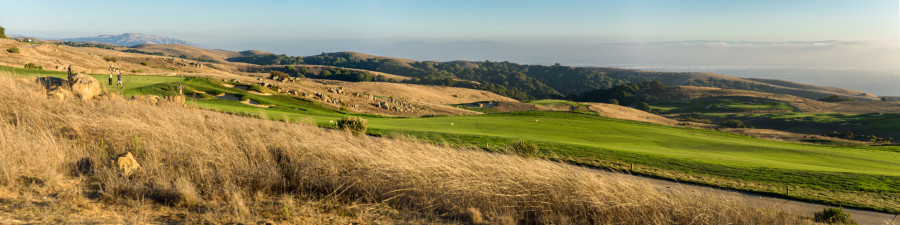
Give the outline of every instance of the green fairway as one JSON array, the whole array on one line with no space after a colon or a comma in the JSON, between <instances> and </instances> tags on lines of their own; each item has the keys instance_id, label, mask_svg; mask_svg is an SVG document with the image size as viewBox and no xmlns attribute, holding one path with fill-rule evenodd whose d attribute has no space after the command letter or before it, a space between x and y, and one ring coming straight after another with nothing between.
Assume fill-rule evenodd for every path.
<instances>
[{"instance_id":1,"label":"green fairway","mask_svg":"<svg viewBox=\"0 0 900 225\"><path fill-rule=\"evenodd\" d=\"M393 118L363 115L369 122L369 134L386 136L406 135L429 141L465 147L474 147L500 152L513 141L522 140L535 143L541 150L541 157L577 164L628 171L634 173L782 196L785 188L793 190L786 197L900 213L900 151L895 147L840 147L770 141L722 132L660 125L600 117L588 112L529 111L465 116L443 116L412 118ZM124 92L134 94L171 95L177 81L185 85L185 94L189 96L186 104L216 111L280 120L307 121L326 127L332 127L331 121L346 115L345 111L331 109L314 101L282 94L263 95L251 93L241 88L228 86L236 84L207 78L188 78L157 76L133 76ZM849 120L860 121L870 119L873 127L880 120L898 120L897 115L844 115L783 113L771 114L774 119L787 120L802 117L806 120L837 122ZM17 69L15 74L27 76L65 76L60 72L33 71ZM219 99L213 95L229 95L242 100L252 100L271 108L262 108L233 100ZM539 100L537 104L581 104L557 100ZM245 84L246 88L268 92L263 88ZM729 114L733 116L762 116L756 115Z\"/></svg>"},{"instance_id":2,"label":"green fairway","mask_svg":"<svg viewBox=\"0 0 900 225\"><path fill-rule=\"evenodd\" d=\"M125 97L130 97L135 95L152 94L140 91L141 88L162 83L177 82L182 82L185 78L181 77L169 76L139 75L124 75L122 77L124 88L116 87L115 83L116 75L113 76L113 86L108 86L109 74L88 74L98 80L103 90L124 94ZM20 76L49 77L67 78L67 73L60 71L52 71L28 69L10 67L0 66L0 71L6 71Z\"/></svg>"},{"instance_id":3,"label":"green fairway","mask_svg":"<svg viewBox=\"0 0 900 225\"><path fill-rule=\"evenodd\" d=\"M580 114L556 112L521 112L467 116L391 119L370 119L371 128L390 130L434 132L467 135L479 135L579 145L671 157L714 164L737 166L843 172L886 175L900 175L900 153L858 149L848 151L848 149L768 141L725 133L648 124L617 120Z\"/></svg>"},{"instance_id":4,"label":"green fairway","mask_svg":"<svg viewBox=\"0 0 900 225\"><path fill-rule=\"evenodd\" d=\"M849 128L855 128L873 130L880 130L894 132L900 131L900 114L891 113L885 114L878 113L864 114L837 114L815 113L776 113L772 114L736 114L732 115L726 114L703 114L704 117L733 118L763 118L774 121L802 122L806 123L825 124L830 124L836 127L845 126Z\"/></svg>"},{"instance_id":5,"label":"green fairway","mask_svg":"<svg viewBox=\"0 0 900 225\"><path fill-rule=\"evenodd\" d=\"M781 102L768 101L748 99L722 99L718 100L701 100L681 102L670 102L654 103L651 107L653 111L665 114L670 113L689 113L693 112L702 113L731 112L759 111L762 110L794 110L791 106Z\"/></svg>"}]
</instances>

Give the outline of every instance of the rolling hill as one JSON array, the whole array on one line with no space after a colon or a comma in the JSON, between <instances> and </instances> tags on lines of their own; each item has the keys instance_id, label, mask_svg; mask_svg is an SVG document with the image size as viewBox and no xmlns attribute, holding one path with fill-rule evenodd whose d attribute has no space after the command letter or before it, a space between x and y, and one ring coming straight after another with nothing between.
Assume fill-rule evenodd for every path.
<instances>
[{"instance_id":1,"label":"rolling hill","mask_svg":"<svg viewBox=\"0 0 900 225\"><path fill-rule=\"evenodd\" d=\"M131 46L143 44L175 44L191 46L199 46L190 42L169 37L135 33L124 33L119 35L101 35L90 37L71 38L61 39L61 41L84 42L103 43L121 46Z\"/></svg>"},{"instance_id":2,"label":"rolling hill","mask_svg":"<svg viewBox=\"0 0 900 225\"><path fill-rule=\"evenodd\" d=\"M262 65L277 65L304 64L325 65L384 72L414 78L415 82L448 86L461 85L453 80L466 80L478 82L482 85L470 85L466 87L491 91L502 95L520 100L555 98L580 94L598 89L610 88L619 84L658 80L669 86L679 85L704 86L756 91L778 94L789 94L811 99L816 99L832 95L838 95L863 100L879 100L878 96L863 92L847 89L809 85L786 81L767 79L746 79L711 73L655 72L614 68L525 65L508 62L491 62L453 61L449 62L419 61L376 56L353 52L336 52L307 57L278 55L256 55L229 59L233 61Z\"/></svg>"}]
</instances>

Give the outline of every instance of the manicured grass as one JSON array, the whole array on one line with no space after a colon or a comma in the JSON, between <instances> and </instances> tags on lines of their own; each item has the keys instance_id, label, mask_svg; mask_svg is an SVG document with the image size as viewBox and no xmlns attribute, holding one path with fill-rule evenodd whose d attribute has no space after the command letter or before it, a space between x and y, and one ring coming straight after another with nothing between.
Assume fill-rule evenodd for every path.
<instances>
[{"instance_id":1,"label":"manicured grass","mask_svg":"<svg viewBox=\"0 0 900 225\"><path fill-rule=\"evenodd\" d=\"M893 113L847 114L805 113L783 113L761 114L748 114L706 113L696 115L700 117L719 120L730 119L736 119L751 122L755 126L763 128L771 128L776 129L786 127L807 127L811 129L817 129L820 135L833 131L852 131L858 134L876 134L881 137L892 137L896 140L900 135L900 114Z\"/></svg>"},{"instance_id":2,"label":"manicured grass","mask_svg":"<svg viewBox=\"0 0 900 225\"><path fill-rule=\"evenodd\" d=\"M102 89L122 94L126 97L130 97L135 95L152 94L157 94L155 93L147 93L140 90L145 87L162 83L180 82L186 79L182 77L166 76L142 75L123 75L123 82L124 88L116 87L115 83L116 75L113 76L113 85L109 86L108 78L109 74L88 74L98 80ZM0 71L6 71L21 76L46 77L46 76L67 79L67 73L60 71L54 71L27 69L10 67L0 66Z\"/></svg>"},{"instance_id":3,"label":"manicured grass","mask_svg":"<svg viewBox=\"0 0 900 225\"><path fill-rule=\"evenodd\" d=\"M888 175L900 175L900 154L856 149L849 151L844 148L836 148L769 141L726 133L623 121L582 114L554 112L535 111L466 116L414 118L395 119L381 118L371 120L371 127L379 129L436 132L469 135L480 135L579 145L680 158L715 164L755 167L767 167L785 169L798 169ZM807 157L816 153L819 157Z\"/></svg>"},{"instance_id":4,"label":"manicured grass","mask_svg":"<svg viewBox=\"0 0 900 225\"><path fill-rule=\"evenodd\" d=\"M672 113L688 113L692 112L703 113L730 112L739 112L765 110L792 110L792 107L784 103L780 102L749 99L722 99L718 100L703 100L680 102L672 102L654 103L651 107L654 111L665 114Z\"/></svg>"},{"instance_id":5,"label":"manicured grass","mask_svg":"<svg viewBox=\"0 0 900 225\"><path fill-rule=\"evenodd\" d=\"M514 141L523 140L535 143L539 146L544 157L570 163L630 171L635 173L743 190L779 195L786 187L792 190L789 197L842 205L869 208L891 212L900 212L900 160L900 153L889 149L894 147L837 147L769 141L721 132L667 126L606 118L584 113L532 111L464 116L445 116L414 118L387 118L364 115L369 121L370 133L377 135L407 135L434 142L445 142L458 146L482 148L491 151L500 151ZM278 120L311 121L326 127L333 126L328 122L342 117L345 113L325 107L318 103L286 95L254 95L240 89L221 86L222 81L200 78L166 81L174 77L139 76L146 80L137 79L130 82L143 82L143 86L134 83L126 88L125 93L167 95L175 87L173 82L183 82L186 93L197 92L231 94L275 107L261 108L230 100L216 99L211 95L200 94L201 98L188 98L188 105L230 113L248 115ZM32 74L62 76L66 74L57 72L31 71ZM839 116L819 115L804 115L823 120ZM870 116L874 118L896 119L894 115ZM799 115L783 114L785 120ZM548 99L545 104L562 104ZM631 171L630 164L636 167Z\"/></svg>"},{"instance_id":6,"label":"manicured grass","mask_svg":"<svg viewBox=\"0 0 900 225\"><path fill-rule=\"evenodd\" d=\"M881 150L877 147L855 148L822 146L769 141L721 132L674 127L604 118L585 114L564 112L517 112L466 116L390 119L370 118L371 133L382 135L404 134L440 142L445 141L455 145L483 148L496 152L515 140L526 140L538 143L548 157L574 163L618 169L630 169L621 163L634 163L640 165L635 173L689 181L736 189L753 191L778 195L787 187L793 189L789 197L829 203L871 208L887 211L897 211L900 207L900 191L896 188L900 183L900 153Z\"/></svg>"}]
</instances>

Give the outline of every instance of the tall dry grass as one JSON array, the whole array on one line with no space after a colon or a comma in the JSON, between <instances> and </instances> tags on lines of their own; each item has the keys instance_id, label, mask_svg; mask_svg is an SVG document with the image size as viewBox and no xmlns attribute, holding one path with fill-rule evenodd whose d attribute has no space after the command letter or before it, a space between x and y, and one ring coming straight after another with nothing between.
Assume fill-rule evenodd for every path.
<instances>
[{"instance_id":1,"label":"tall dry grass","mask_svg":"<svg viewBox=\"0 0 900 225\"><path fill-rule=\"evenodd\" d=\"M234 116L173 105L154 106L112 98L91 102L49 100L37 85L17 78L0 75L0 178L0 188L22 188L24 179L36 179L50 187L66 188L72 182L100 201L119 204L137 199L149 199L167 207L191 209L195 215L221 205L228 205L227 214L236 218L256 213L248 205L266 198L294 194L333 199L336 205L351 202L368 202L416 212L453 222L495 224L790 224L809 222L788 215L753 209L736 200L696 193L678 193L658 191L650 184L629 180L626 176L600 175L587 169L545 161L430 144L412 140L368 137L301 124L294 124ZM110 161L115 155L132 152L144 169L130 177L120 175Z\"/></svg>"}]
</instances>

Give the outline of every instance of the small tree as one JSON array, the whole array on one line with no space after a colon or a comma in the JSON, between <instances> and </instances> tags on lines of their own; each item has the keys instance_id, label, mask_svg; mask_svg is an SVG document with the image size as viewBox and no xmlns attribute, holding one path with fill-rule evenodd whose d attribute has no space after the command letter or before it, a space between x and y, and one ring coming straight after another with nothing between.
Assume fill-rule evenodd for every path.
<instances>
[{"instance_id":1,"label":"small tree","mask_svg":"<svg viewBox=\"0 0 900 225\"><path fill-rule=\"evenodd\" d=\"M7 38L5 34L5 28L1 26L0 27L0 38Z\"/></svg>"},{"instance_id":2,"label":"small tree","mask_svg":"<svg viewBox=\"0 0 900 225\"><path fill-rule=\"evenodd\" d=\"M609 100L609 104L619 105L619 101L616 99L614 98Z\"/></svg>"},{"instance_id":3,"label":"small tree","mask_svg":"<svg viewBox=\"0 0 900 225\"><path fill-rule=\"evenodd\" d=\"M637 109L648 112L652 112L652 108L651 107L648 103L644 102L641 102L637 104Z\"/></svg>"},{"instance_id":4,"label":"small tree","mask_svg":"<svg viewBox=\"0 0 900 225\"><path fill-rule=\"evenodd\" d=\"M14 46L9 48L6 51L10 53L16 54L20 53L20 52L19 48L18 48Z\"/></svg>"}]
</instances>

